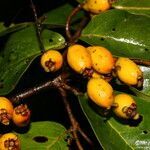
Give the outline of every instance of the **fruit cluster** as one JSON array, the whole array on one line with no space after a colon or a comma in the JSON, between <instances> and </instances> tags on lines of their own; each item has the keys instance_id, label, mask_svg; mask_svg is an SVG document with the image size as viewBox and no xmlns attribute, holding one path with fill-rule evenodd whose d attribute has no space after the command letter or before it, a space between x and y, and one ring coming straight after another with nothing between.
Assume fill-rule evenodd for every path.
<instances>
[{"instance_id":1,"label":"fruit cluster","mask_svg":"<svg viewBox=\"0 0 150 150\"><path fill-rule=\"evenodd\" d=\"M67 53L67 61L69 65L73 70L79 74L83 75L84 77L88 77L87 89L87 93L90 99L91 100L96 104L103 108L108 110L112 108L115 114L120 117L122 118L131 119L137 119L139 118L139 114L137 112L137 108L135 100L129 95L127 94L119 94L115 95L112 86L109 82L111 78L115 77L119 79L122 83L132 86L138 87L142 86L143 76L142 72L137 64L133 61L128 58L120 57L116 59L113 56L109 50L103 47L99 46L93 46L85 47L81 45L77 44L76 44L69 47ZM106 77L110 77L109 79Z\"/></svg>"},{"instance_id":2,"label":"fruit cluster","mask_svg":"<svg viewBox=\"0 0 150 150\"><path fill-rule=\"evenodd\" d=\"M25 104L21 104L15 107L13 107L13 105L10 100L5 97L0 97L0 123L4 124L5 125L9 125L11 120L12 120L15 125L19 127L23 127L27 125L28 125L28 124L30 120L30 114L31 116L30 110L29 110L27 105Z\"/></svg>"},{"instance_id":3,"label":"fruit cluster","mask_svg":"<svg viewBox=\"0 0 150 150\"><path fill-rule=\"evenodd\" d=\"M15 107L13 105L10 100L5 97L0 97L0 123L4 125L9 125L11 120L12 120L14 124L18 127L23 127L28 125L30 121L30 117L31 113L26 104L21 104ZM6 133L2 135L0 135L0 150L20 150L20 142L18 136L13 133Z\"/></svg>"}]
</instances>

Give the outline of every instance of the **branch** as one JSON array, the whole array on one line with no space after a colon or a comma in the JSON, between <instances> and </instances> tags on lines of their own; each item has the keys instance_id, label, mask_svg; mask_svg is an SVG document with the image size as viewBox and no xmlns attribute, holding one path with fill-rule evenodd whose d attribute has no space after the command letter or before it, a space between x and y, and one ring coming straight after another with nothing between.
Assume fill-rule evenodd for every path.
<instances>
[{"instance_id":1,"label":"branch","mask_svg":"<svg viewBox=\"0 0 150 150\"><path fill-rule=\"evenodd\" d=\"M61 76L58 76L55 78L51 81L51 80L41 84L32 88L26 90L22 92L17 94L17 95L10 97L10 100L14 103L19 103L20 101L21 100L29 97L41 91L42 90L49 88L57 88L62 87L62 88L67 90L70 91L76 95L82 94L79 92L74 88L66 84L63 80Z\"/></svg>"},{"instance_id":2,"label":"branch","mask_svg":"<svg viewBox=\"0 0 150 150\"><path fill-rule=\"evenodd\" d=\"M36 31L39 44L41 52L43 53L45 50L41 37L41 30L42 32L41 22L38 21L37 13L36 8L32 0L30 0L31 6L33 13L35 21Z\"/></svg>"},{"instance_id":3,"label":"branch","mask_svg":"<svg viewBox=\"0 0 150 150\"><path fill-rule=\"evenodd\" d=\"M72 114L71 108L68 102L66 96L67 98L66 93L66 91L64 89L60 88L59 89L62 96L63 101L68 114L68 116L69 118L73 129L72 130L73 137L75 140L77 146L79 150L83 150L83 148L78 138L77 132L78 124L74 117L73 112Z\"/></svg>"},{"instance_id":4,"label":"branch","mask_svg":"<svg viewBox=\"0 0 150 150\"><path fill-rule=\"evenodd\" d=\"M18 103L22 100L35 94L41 91L42 90L49 88L55 88L59 89L60 92L62 96L63 101L69 117L71 123L72 129L73 139L74 137L77 146L79 150L83 150L83 148L79 140L77 133L79 132L86 141L91 145L93 145L92 142L80 127L79 124L75 118L73 114L70 106L67 100L66 90L70 91L74 94L77 95L82 94L79 92L74 88L68 85L64 82L64 80L61 75L55 78L51 81L46 81L48 82L43 83L38 86L28 89L10 98L9 99L14 103Z\"/></svg>"},{"instance_id":5,"label":"branch","mask_svg":"<svg viewBox=\"0 0 150 150\"><path fill-rule=\"evenodd\" d=\"M74 8L68 17L66 23L66 35L69 40L69 42L67 43L71 44L75 42L78 38L79 37L82 30L87 23L87 19L88 20L86 16L81 22L78 28L78 29L74 35L72 36L70 27L71 25L71 21L74 16L82 9L84 3L80 3L82 4L78 4L78 6Z\"/></svg>"}]
</instances>

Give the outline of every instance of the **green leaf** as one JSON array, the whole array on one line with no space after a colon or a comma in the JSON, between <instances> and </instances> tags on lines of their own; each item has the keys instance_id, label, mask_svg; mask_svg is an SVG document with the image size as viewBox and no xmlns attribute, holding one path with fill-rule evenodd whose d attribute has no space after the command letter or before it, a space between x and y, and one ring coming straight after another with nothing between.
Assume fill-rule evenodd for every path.
<instances>
[{"instance_id":1,"label":"green leaf","mask_svg":"<svg viewBox=\"0 0 150 150\"><path fill-rule=\"evenodd\" d=\"M87 0L76 0L77 2L82 3L86 1Z\"/></svg>"},{"instance_id":2,"label":"green leaf","mask_svg":"<svg viewBox=\"0 0 150 150\"><path fill-rule=\"evenodd\" d=\"M1 49L0 56L0 94L2 95L7 94L12 90L13 90L21 77L31 63L37 56L41 54L41 52L34 25L14 33L10 35L10 36L3 49ZM59 49L63 47L65 42L64 38L59 34L55 32L48 30L44 30L41 37L44 44L46 50L51 49Z\"/></svg>"},{"instance_id":3,"label":"green leaf","mask_svg":"<svg viewBox=\"0 0 150 150\"><path fill-rule=\"evenodd\" d=\"M148 0L116 0L115 4L114 2L112 6L112 7L116 9L125 10L131 13L138 14L146 15L150 15L150 1Z\"/></svg>"},{"instance_id":4,"label":"green leaf","mask_svg":"<svg viewBox=\"0 0 150 150\"><path fill-rule=\"evenodd\" d=\"M4 36L8 34L22 29L27 27L31 25L31 23L25 23L15 24L17 25L13 24L9 27L5 27L3 23L0 23L0 37Z\"/></svg>"},{"instance_id":5,"label":"green leaf","mask_svg":"<svg viewBox=\"0 0 150 150\"><path fill-rule=\"evenodd\" d=\"M87 95L85 95L79 97L79 101L83 111L87 118L99 142L102 146L105 149L112 150L116 149L117 150L122 149L120 150L140 149L144 149L149 148L149 141L150 137L149 130L150 132L149 120L150 108L149 110L150 104L150 102L146 101L146 100L135 97L133 98L136 100L138 108L138 112L143 116L143 119L139 124L135 125L134 122L122 120L114 116L113 114L107 118L102 116L97 112L101 109L100 108L92 107L92 106L89 102Z\"/></svg>"},{"instance_id":6,"label":"green leaf","mask_svg":"<svg viewBox=\"0 0 150 150\"><path fill-rule=\"evenodd\" d=\"M146 59L150 60L150 41L149 43L150 35L150 27L149 29L150 22L150 18L145 16L131 14L125 11L117 10L110 10L108 11L100 14L92 18L92 19L87 26L86 26L81 35L81 40L85 41L91 45L100 45L105 47L109 49L113 54L117 56L121 56L133 58Z\"/></svg>"},{"instance_id":7,"label":"green leaf","mask_svg":"<svg viewBox=\"0 0 150 150\"><path fill-rule=\"evenodd\" d=\"M53 122L44 121L42 122L35 122L31 123L31 124L30 128L28 132L23 134L19 134L17 133L18 136L21 141L21 150L68 150L67 141L66 143L65 139L67 135L66 129L61 125L57 123Z\"/></svg>"},{"instance_id":8,"label":"green leaf","mask_svg":"<svg viewBox=\"0 0 150 150\"><path fill-rule=\"evenodd\" d=\"M66 4L65 4L53 10L48 12L49 13L47 13L43 15L47 18L41 23L49 25L50 27L55 26L53 27L57 26L55 27L59 26L63 26L64 27L66 23L67 19L69 15L73 9L74 7L68 3ZM72 24L77 23L84 15L82 11L80 11L74 18L73 16Z\"/></svg>"}]
</instances>

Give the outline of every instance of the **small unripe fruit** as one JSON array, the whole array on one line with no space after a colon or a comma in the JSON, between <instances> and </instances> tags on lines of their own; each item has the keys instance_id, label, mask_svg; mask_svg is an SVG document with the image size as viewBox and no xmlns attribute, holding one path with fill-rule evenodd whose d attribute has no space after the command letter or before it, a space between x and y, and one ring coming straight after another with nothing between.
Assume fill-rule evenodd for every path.
<instances>
[{"instance_id":1,"label":"small unripe fruit","mask_svg":"<svg viewBox=\"0 0 150 150\"><path fill-rule=\"evenodd\" d=\"M10 99L9 101L8 99L4 97L0 97L0 122L5 125L9 125L9 123L12 117L13 111L13 106L11 102L10 103Z\"/></svg>"},{"instance_id":2,"label":"small unripe fruit","mask_svg":"<svg viewBox=\"0 0 150 150\"><path fill-rule=\"evenodd\" d=\"M139 118L139 115L136 110L137 110L136 102L135 101L130 95L126 94L119 94L115 96L114 99L114 106L113 111L118 117L126 119L133 119L135 120Z\"/></svg>"},{"instance_id":3,"label":"small unripe fruit","mask_svg":"<svg viewBox=\"0 0 150 150\"><path fill-rule=\"evenodd\" d=\"M87 93L90 99L95 103L101 107L108 109L110 109L110 108L113 103L113 89L109 83L103 79L99 78L92 78L88 81L87 88Z\"/></svg>"},{"instance_id":4,"label":"small unripe fruit","mask_svg":"<svg viewBox=\"0 0 150 150\"><path fill-rule=\"evenodd\" d=\"M74 45L69 47L68 49L67 56L67 60L70 67L75 71L80 74L84 74L82 73L86 72L87 69L89 72L92 66L92 63L90 55L87 51L85 47L81 45L76 44Z\"/></svg>"},{"instance_id":5,"label":"small unripe fruit","mask_svg":"<svg viewBox=\"0 0 150 150\"><path fill-rule=\"evenodd\" d=\"M54 72L58 70L62 67L63 63L63 58L61 53L55 50L49 50L45 52L41 57L41 65L44 69L46 72Z\"/></svg>"},{"instance_id":6,"label":"small unripe fruit","mask_svg":"<svg viewBox=\"0 0 150 150\"><path fill-rule=\"evenodd\" d=\"M23 127L28 125L30 121L30 117L31 113L26 104L23 105L23 104L20 105L14 108L13 115L12 119L15 125L19 127Z\"/></svg>"},{"instance_id":7,"label":"small unripe fruit","mask_svg":"<svg viewBox=\"0 0 150 150\"><path fill-rule=\"evenodd\" d=\"M109 9L110 9L111 5L110 6L109 0L86 0L86 1L83 7L85 10L90 12L94 14L97 14L103 11L105 11Z\"/></svg>"},{"instance_id":8,"label":"small unripe fruit","mask_svg":"<svg viewBox=\"0 0 150 150\"><path fill-rule=\"evenodd\" d=\"M111 73L112 70L114 66L115 62L113 57L110 51L107 49L103 47L99 46L91 46L87 48L87 49L91 56L92 62L92 67L98 72L102 74L106 74Z\"/></svg>"},{"instance_id":9,"label":"small unripe fruit","mask_svg":"<svg viewBox=\"0 0 150 150\"><path fill-rule=\"evenodd\" d=\"M17 137L18 136L13 133L7 133L3 135L0 137L0 150L20 150L21 149L20 142L19 138Z\"/></svg>"},{"instance_id":10,"label":"small unripe fruit","mask_svg":"<svg viewBox=\"0 0 150 150\"><path fill-rule=\"evenodd\" d=\"M143 81L143 74L138 65L128 58L120 57L116 62L115 66L115 70L116 74L121 81L128 85L137 85L135 86L140 87L142 85Z\"/></svg>"}]
</instances>

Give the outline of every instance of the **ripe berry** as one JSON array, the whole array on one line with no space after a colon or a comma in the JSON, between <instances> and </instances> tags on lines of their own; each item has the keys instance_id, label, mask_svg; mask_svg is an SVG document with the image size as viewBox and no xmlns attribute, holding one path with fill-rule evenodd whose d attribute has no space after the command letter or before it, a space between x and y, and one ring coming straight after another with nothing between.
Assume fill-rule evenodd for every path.
<instances>
[{"instance_id":1,"label":"ripe berry","mask_svg":"<svg viewBox=\"0 0 150 150\"><path fill-rule=\"evenodd\" d=\"M91 58L85 47L81 45L76 44L74 45L69 47L68 49L67 56L67 60L70 67L75 71L80 74L85 74L83 73L87 74L91 71L92 63Z\"/></svg>"},{"instance_id":2,"label":"ripe berry","mask_svg":"<svg viewBox=\"0 0 150 150\"><path fill-rule=\"evenodd\" d=\"M63 58L61 53L55 50L48 50L50 51L46 51L41 57L41 65L44 69L46 72L54 72L58 70L62 67L63 63Z\"/></svg>"},{"instance_id":3,"label":"ripe berry","mask_svg":"<svg viewBox=\"0 0 150 150\"><path fill-rule=\"evenodd\" d=\"M28 125L30 121L30 115L31 115L30 111L25 103L24 105L22 104L14 108L13 115L12 119L15 125L19 127L23 127Z\"/></svg>"},{"instance_id":4,"label":"ripe berry","mask_svg":"<svg viewBox=\"0 0 150 150\"><path fill-rule=\"evenodd\" d=\"M128 58L121 57L119 58L118 59L115 65L115 70L116 74L120 80L126 84L131 85L137 85L135 86L140 87L142 85L143 81L143 74L138 65Z\"/></svg>"},{"instance_id":5,"label":"ripe berry","mask_svg":"<svg viewBox=\"0 0 150 150\"><path fill-rule=\"evenodd\" d=\"M0 97L0 122L5 125L9 125L10 121L12 117L13 111L13 106L11 102L6 98L4 97Z\"/></svg>"},{"instance_id":6,"label":"ripe berry","mask_svg":"<svg viewBox=\"0 0 150 150\"><path fill-rule=\"evenodd\" d=\"M94 14L97 14L103 11L105 11L109 9L110 9L111 5L110 6L109 0L86 0L86 1L83 7L85 10L90 12Z\"/></svg>"},{"instance_id":7,"label":"ripe berry","mask_svg":"<svg viewBox=\"0 0 150 150\"><path fill-rule=\"evenodd\" d=\"M139 114L137 112L137 106L135 101L130 95L126 94L119 94L115 96L114 99L114 106L113 111L118 117L126 119L133 119L135 120L139 118Z\"/></svg>"},{"instance_id":8,"label":"ripe berry","mask_svg":"<svg viewBox=\"0 0 150 150\"><path fill-rule=\"evenodd\" d=\"M110 51L103 47L99 46L91 46L87 48L87 49L91 56L92 62L92 67L98 72L103 74L107 74L111 72L113 68L115 63L114 60L114 59Z\"/></svg>"},{"instance_id":9,"label":"ripe berry","mask_svg":"<svg viewBox=\"0 0 150 150\"><path fill-rule=\"evenodd\" d=\"M103 79L99 78L92 78L88 81L87 88L87 93L89 97L93 102L102 107L107 109L111 109L110 108L113 103L113 89L109 83Z\"/></svg>"},{"instance_id":10,"label":"ripe berry","mask_svg":"<svg viewBox=\"0 0 150 150\"><path fill-rule=\"evenodd\" d=\"M16 135L13 133L7 133L3 135L2 135L0 139L0 150L20 150L21 148L20 144L20 140L18 139L17 135Z\"/></svg>"}]
</instances>

